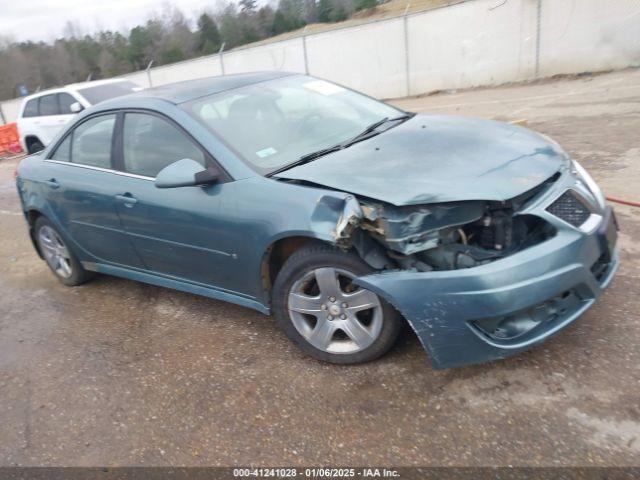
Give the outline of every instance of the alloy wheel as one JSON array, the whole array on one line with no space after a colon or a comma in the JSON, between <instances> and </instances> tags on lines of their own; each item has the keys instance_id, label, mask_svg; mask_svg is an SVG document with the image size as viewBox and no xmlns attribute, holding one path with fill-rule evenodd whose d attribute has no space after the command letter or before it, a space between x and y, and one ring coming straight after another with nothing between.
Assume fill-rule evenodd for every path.
<instances>
[{"instance_id":1,"label":"alloy wheel","mask_svg":"<svg viewBox=\"0 0 640 480\"><path fill-rule=\"evenodd\" d=\"M296 329L311 344L323 352L349 354L364 350L376 341L381 331L383 322L383 310L380 300L376 294L353 284L355 275L345 270L327 267L315 269L307 273L293 284L288 295L288 309L290 317Z\"/></svg>"},{"instance_id":2,"label":"alloy wheel","mask_svg":"<svg viewBox=\"0 0 640 480\"><path fill-rule=\"evenodd\" d=\"M56 274L63 278L69 278L73 273L69 251L62 239L54 229L44 224L40 229L38 233L38 241L42 252L48 264Z\"/></svg>"}]
</instances>

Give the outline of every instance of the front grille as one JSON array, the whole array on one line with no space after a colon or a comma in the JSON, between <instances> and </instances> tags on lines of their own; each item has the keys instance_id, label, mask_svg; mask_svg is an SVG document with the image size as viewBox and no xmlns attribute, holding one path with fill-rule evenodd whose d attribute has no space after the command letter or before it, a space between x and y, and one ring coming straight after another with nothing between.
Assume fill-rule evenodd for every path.
<instances>
[{"instance_id":1,"label":"front grille","mask_svg":"<svg viewBox=\"0 0 640 480\"><path fill-rule=\"evenodd\" d=\"M566 222L575 227L579 227L588 219L591 213L587 206L569 189L547 208L547 211Z\"/></svg>"}]
</instances>

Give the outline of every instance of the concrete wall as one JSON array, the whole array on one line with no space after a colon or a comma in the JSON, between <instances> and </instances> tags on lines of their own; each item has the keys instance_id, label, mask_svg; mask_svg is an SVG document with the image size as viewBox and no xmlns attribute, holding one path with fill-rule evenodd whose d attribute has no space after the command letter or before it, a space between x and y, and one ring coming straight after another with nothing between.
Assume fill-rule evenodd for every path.
<instances>
[{"instance_id":1,"label":"concrete wall","mask_svg":"<svg viewBox=\"0 0 640 480\"><path fill-rule=\"evenodd\" d=\"M12 99L14 100L5 101L0 104L0 108L2 112L2 117L4 117L5 122L8 123L16 121L17 117L18 117L21 104L21 99ZM0 119L0 125L2 122L0 117Z\"/></svg>"},{"instance_id":2,"label":"concrete wall","mask_svg":"<svg viewBox=\"0 0 640 480\"><path fill-rule=\"evenodd\" d=\"M467 0L445 7L365 24L247 48L240 48L223 54L223 58L214 55L151 69L149 73L137 72L124 76L143 86L156 86L183 80L219 75L235 73L262 70L283 70L310 74L337 82L380 98L394 98L437 90L491 85L564 73L574 73L640 66L640 0ZM20 101L11 100L0 105L7 121L15 120Z\"/></svg>"},{"instance_id":3,"label":"concrete wall","mask_svg":"<svg viewBox=\"0 0 640 480\"><path fill-rule=\"evenodd\" d=\"M511 0L489 11L492 6L499 5L499 1L478 1L463 3L435 10L425 15L410 16L407 20L409 47L409 64L410 78L409 95L442 89L460 88L503 83L534 77L536 38L536 0Z\"/></svg>"},{"instance_id":4,"label":"concrete wall","mask_svg":"<svg viewBox=\"0 0 640 480\"><path fill-rule=\"evenodd\" d=\"M544 0L541 13L540 76L547 76L559 73L569 73L623 68L629 66L640 66L640 0Z\"/></svg>"},{"instance_id":5,"label":"concrete wall","mask_svg":"<svg viewBox=\"0 0 640 480\"><path fill-rule=\"evenodd\" d=\"M387 98L405 96L406 75L404 22L401 18L378 22L329 32L306 37L307 55L310 74L329 79L364 92L374 96Z\"/></svg>"},{"instance_id":6,"label":"concrete wall","mask_svg":"<svg viewBox=\"0 0 640 480\"><path fill-rule=\"evenodd\" d=\"M223 60L225 72L227 74L240 73L249 71L280 70L305 73L304 48L302 37L293 39L240 50L235 50L225 54Z\"/></svg>"}]
</instances>

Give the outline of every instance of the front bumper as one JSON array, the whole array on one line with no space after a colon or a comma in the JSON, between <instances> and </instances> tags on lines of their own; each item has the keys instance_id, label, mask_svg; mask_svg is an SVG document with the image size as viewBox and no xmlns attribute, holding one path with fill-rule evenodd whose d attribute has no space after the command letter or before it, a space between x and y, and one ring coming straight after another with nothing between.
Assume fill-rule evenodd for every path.
<instances>
[{"instance_id":1,"label":"front bumper","mask_svg":"<svg viewBox=\"0 0 640 480\"><path fill-rule=\"evenodd\" d=\"M618 251L607 244L605 223L613 211L608 207L598 224L588 233L550 217L550 221L556 223L557 234L547 241L497 261L473 268L448 271L419 272L415 271L391 271L360 277L356 283L379 294L400 311L411 325L429 355L434 367L440 369L501 359L518 353L540 343L571 323L591 306L609 284L619 265ZM487 328L500 322L519 326L522 333Z\"/></svg>"}]
</instances>

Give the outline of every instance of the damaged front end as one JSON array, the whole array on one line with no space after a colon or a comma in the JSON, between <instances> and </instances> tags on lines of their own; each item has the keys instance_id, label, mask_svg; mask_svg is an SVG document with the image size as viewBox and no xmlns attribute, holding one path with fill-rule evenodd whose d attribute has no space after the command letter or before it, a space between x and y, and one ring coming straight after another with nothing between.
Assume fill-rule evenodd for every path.
<instances>
[{"instance_id":1,"label":"damaged front end","mask_svg":"<svg viewBox=\"0 0 640 480\"><path fill-rule=\"evenodd\" d=\"M370 199L358 199L350 195L334 232L335 243L344 248L354 248L367 263L381 272L357 279L356 283L382 296L401 312L416 332L436 368L445 368L506 357L540 342L574 320L591 305L610 281L618 265L618 258L613 243L603 240L614 222L610 207L603 209L588 189L568 171L560 171L534 188L508 201L484 201L476 200L423 205L396 206ZM568 196L575 199L575 204L556 206Z\"/></svg>"},{"instance_id":2,"label":"damaged front end","mask_svg":"<svg viewBox=\"0 0 640 480\"><path fill-rule=\"evenodd\" d=\"M454 270L479 266L501 259L551 238L555 233L555 228L541 217L520 214L523 205L554 183L560 175L556 174L541 185L509 201L471 201L424 205L395 206L372 200L357 200L352 196L348 196L335 231L335 241L342 246L353 246L364 260L375 268L432 271Z\"/></svg>"}]
</instances>

